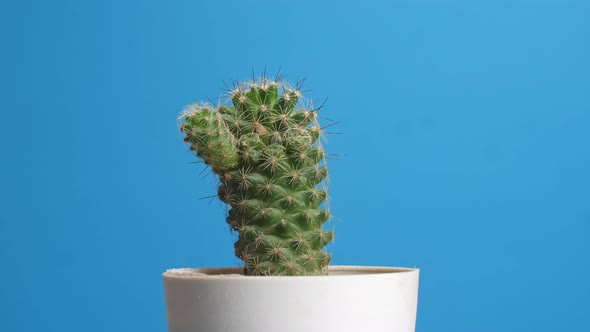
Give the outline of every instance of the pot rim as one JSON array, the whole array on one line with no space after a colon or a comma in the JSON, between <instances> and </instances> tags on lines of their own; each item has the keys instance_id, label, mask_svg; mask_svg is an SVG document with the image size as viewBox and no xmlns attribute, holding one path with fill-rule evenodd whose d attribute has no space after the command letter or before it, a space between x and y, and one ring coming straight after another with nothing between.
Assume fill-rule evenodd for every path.
<instances>
[{"instance_id":1,"label":"pot rim","mask_svg":"<svg viewBox=\"0 0 590 332\"><path fill-rule=\"evenodd\" d=\"M165 279L186 279L209 280L228 279L251 280L269 280L284 279L288 278L293 279L318 279L350 277L360 277L379 276L395 274L403 274L420 273L418 268L375 266L343 265L330 265L328 268L328 275L294 276L244 276L240 267L216 267L194 268L177 268L169 269L161 275Z\"/></svg>"}]
</instances>

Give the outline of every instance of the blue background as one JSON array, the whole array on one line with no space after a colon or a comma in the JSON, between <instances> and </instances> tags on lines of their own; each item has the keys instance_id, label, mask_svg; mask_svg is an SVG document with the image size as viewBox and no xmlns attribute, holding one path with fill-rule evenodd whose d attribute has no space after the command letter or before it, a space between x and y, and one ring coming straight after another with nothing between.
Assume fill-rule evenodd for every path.
<instances>
[{"instance_id":1,"label":"blue background","mask_svg":"<svg viewBox=\"0 0 590 332\"><path fill-rule=\"evenodd\" d=\"M0 146L0 331L166 331L160 272L175 266L237 266L221 204L198 199L216 192L212 178L201 179L200 169L181 141L175 121L184 104L220 97L223 81L248 79L252 70L274 72L281 66L291 80L307 76L307 95L316 99L330 97L322 115L340 121L326 148L332 153L345 154L330 163L332 207L336 239L332 247L334 264L416 266L422 268L417 331L589 331L590 320L590 4L585 1L364 1L358 3L309 1L135 1L3 1L0 7Z\"/></svg>"}]
</instances>

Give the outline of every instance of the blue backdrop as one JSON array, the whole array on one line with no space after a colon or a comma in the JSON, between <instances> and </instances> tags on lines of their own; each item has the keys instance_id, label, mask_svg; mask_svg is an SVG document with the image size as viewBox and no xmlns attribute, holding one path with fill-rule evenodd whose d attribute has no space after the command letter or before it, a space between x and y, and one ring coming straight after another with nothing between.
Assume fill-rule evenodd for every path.
<instances>
[{"instance_id":1,"label":"blue backdrop","mask_svg":"<svg viewBox=\"0 0 590 332\"><path fill-rule=\"evenodd\" d=\"M208 1L3 1L0 7L0 147L0 331L166 331L160 272L169 267L238 265L220 204L198 199L215 193L214 180L203 177L177 131L176 117L185 104L219 98L223 81L248 79L252 69L275 71L281 66L291 80L307 76L307 95L316 99L330 97L322 115L342 122L332 130L345 133L329 137L328 151L343 155L330 163L332 208L336 238L332 247L334 264L416 266L422 269L417 332L438 331L588 331L590 316L590 3L583 1L380 1L344 2L296 1Z\"/></svg>"}]
</instances>

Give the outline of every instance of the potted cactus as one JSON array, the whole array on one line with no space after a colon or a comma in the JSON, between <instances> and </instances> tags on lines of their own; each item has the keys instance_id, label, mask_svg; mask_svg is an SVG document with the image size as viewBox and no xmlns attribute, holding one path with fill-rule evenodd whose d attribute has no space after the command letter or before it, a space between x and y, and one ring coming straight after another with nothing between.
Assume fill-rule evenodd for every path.
<instances>
[{"instance_id":1,"label":"potted cactus","mask_svg":"<svg viewBox=\"0 0 590 332\"><path fill-rule=\"evenodd\" d=\"M327 198L325 182L327 176L326 155L320 143L323 132L318 122L317 109L303 105L299 84L289 85L280 78L270 79L264 77L235 85L228 90L229 102L221 105L201 104L188 106L180 117L180 130L189 149L206 164L219 180L217 198L228 206L226 221L231 229L239 235L234 246L235 255L244 263L242 268L185 268L168 270L163 275L165 301L169 332L220 331L260 332L273 331L414 331L417 301L418 269L351 266L329 266L330 256L323 249L333 239L333 233L321 227L331 216L324 203Z\"/></svg>"}]
</instances>

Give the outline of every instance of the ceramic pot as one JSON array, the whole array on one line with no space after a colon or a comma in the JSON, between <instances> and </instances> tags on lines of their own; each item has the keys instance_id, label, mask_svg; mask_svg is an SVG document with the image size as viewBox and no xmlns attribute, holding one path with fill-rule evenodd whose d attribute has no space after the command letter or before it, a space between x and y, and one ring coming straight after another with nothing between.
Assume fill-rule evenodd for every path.
<instances>
[{"instance_id":1,"label":"ceramic pot","mask_svg":"<svg viewBox=\"0 0 590 332\"><path fill-rule=\"evenodd\" d=\"M165 305L169 332L371 332L414 332L417 306L419 270L410 268L352 266L330 266L328 276L243 276L239 268L172 269L163 274Z\"/></svg>"}]
</instances>

